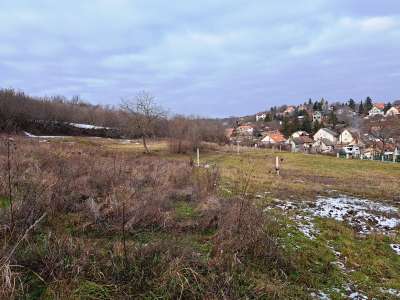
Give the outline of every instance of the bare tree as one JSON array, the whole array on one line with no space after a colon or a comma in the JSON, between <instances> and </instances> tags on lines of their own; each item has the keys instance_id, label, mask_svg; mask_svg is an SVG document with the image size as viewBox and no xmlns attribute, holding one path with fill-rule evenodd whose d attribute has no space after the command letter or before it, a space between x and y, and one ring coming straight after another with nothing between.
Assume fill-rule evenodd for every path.
<instances>
[{"instance_id":1,"label":"bare tree","mask_svg":"<svg viewBox=\"0 0 400 300\"><path fill-rule=\"evenodd\" d=\"M369 133L379 142L377 146L381 148L380 151L383 155L388 144L393 144L399 139L400 133L400 125L398 119L395 117L385 119L377 117L370 120L367 124Z\"/></svg>"},{"instance_id":2,"label":"bare tree","mask_svg":"<svg viewBox=\"0 0 400 300\"><path fill-rule=\"evenodd\" d=\"M141 91L133 99L129 100L122 100L121 109L129 114L132 122L133 127L138 130L138 131L141 136L144 148L147 153L150 152L146 142L147 138L151 136L154 132L155 127L157 122L164 118L166 114L164 110L155 102L155 97L149 93L145 91Z\"/></svg>"}]
</instances>

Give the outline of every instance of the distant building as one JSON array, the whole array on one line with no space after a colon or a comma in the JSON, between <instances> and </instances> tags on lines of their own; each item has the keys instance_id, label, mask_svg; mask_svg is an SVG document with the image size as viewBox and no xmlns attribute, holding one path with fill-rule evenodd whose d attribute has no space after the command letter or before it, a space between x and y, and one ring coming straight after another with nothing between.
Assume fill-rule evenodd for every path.
<instances>
[{"instance_id":1,"label":"distant building","mask_svg":"<svg viewBox=\"0 0 400 300\"><path fill-rule=\"evenodd\" d=\"M329 140L331 143L336 144L339 135L338 134L338 133L328 128L320 128L315 134L313 138L314 138L314 141L325 139Z\"/></svg>"},{"instance_id":2,"label":"distant building","mask_svg":"<svg viewBox=\"0 0 400 300\"><path fill-rule=\"evenodd\" d=\"M369 116L373 117L376 116L383 116L384 114L384 103L377 103L373 105L372 109L368 112Z\"/></svg>"},{"instance_id":3,"label":"distant building","mask_svg":"<svg viewBox=\"0 0 400 300\"><path fill-rule=\"evenodd\" d=\"M295 112L295 107L293 106L289 106L284 110L283 114L286 115L293 115Z\"/></svg>"},{"instance_id":4,"label":"distant building","mask_svg":"<svg viewBox=\"0 0 400 300\"><path fill-rule=\"evenodd\" d=\"M298 111L306 111L307 110L307 106L303 104L300 104L298 107Z\"/></svg>"},{"instance_id":5,"label":"distant building","mask_svg":"<svg viewBox=\"0 0 400 300\"><path fill-rule=\"evenodd\" d=\"M292 132L291 138L297 138L301 136L310 136L308 135L310 134L305 131L297 131L293 133Z\"/></svg>"},{"instance_id":6,"label":"distant building","mask_svg":"<svg viewBox=\"0 0 400 300\"><path fill-rule=\"evenodd\" d=\"M348 129L344 129L339 136L339 140L338 143L344 145L358 145L361 141L360 137L360 133L356 130L355 129L347 128Z\"/></svg>"},{"instance_id":7,"label":"distant building","mask_svg":"<svg viewBox=\"0 0 400 300\"><path fill-rule=\"evenodd\" d=\"M254 133L254 128L252 126L248 125L240 125L242 126L238 126L235 130L235 133L239 135L253 135Z\"/></svg>"},{"instance_id":8,"label":"distant building","mask_svg":"<svg viewBox=\"0 0 400 300\"><path fill-rule=\"evenodd\" d=\"M256 114L256 121L258 121L262 120L262 121L266 119L267 114L265 113L258 113L260 114Z\"/></svg>"},{"instance_id":9,"label":"distant building","mask_svg":"<svg viewBox=\"0 0 400 300\"><path fill-rule=\"evenodd\" d=\"M269 131L271 132L266 132L264 137L262 138L261 142L264 144L282 144L286 142L287 141L286 139L280 131Z\"/></svg>"},{"instance_id":10,"label":"distant building","mask_svg":"<svg viewBox=\"0 0 400 300\"><path fill-rule=\"evenodd\" d=\"M290 147L292 152L303 152L308 153L310 152L312 147L313 141L310 137L306 136L301 136L297 137L291 137L289 140Z\"/></svg>"},{"instance_id":11,"label":"distant building","mask_svg":"<svg viewBox=\"0 0 400 300\"><path fill-rule=\"evenodd\" d=\"M316 122L321 123L322 121L322 113L319 111L315 111L313 114L313 122Z\"/></svg>"},{"instance_id":12,"label":"distant building","mask_svg":"<svg viewBox=\"0 0 400 300\"><path fill-rule=\"evenodd\" d=\"M317 140L313 143L313 148L315 152L320 153L328 153L333 152L333 151L335 147L335 143L330 140L326 138L322 138Z\"/></svg>"},{"instance_id":13,"label":"distant building","mask_svg":"<svg viewBox=\"0 0 400 300\"><path fill-rule=\"evenodd\" d=\"M386 111L386 112L385 116L387 117L391 116L400 115L400 106L394 106L392 107Z\"/></svg>"}]
</instances>

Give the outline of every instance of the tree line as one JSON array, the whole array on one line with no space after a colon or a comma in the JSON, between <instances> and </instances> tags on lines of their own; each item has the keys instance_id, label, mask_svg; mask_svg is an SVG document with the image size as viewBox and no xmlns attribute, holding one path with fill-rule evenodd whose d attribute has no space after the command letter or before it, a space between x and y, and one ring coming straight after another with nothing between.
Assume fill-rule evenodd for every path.
<instances>
[{"instance_id":1,"label":"tree line","mask_svg":"<svg viewBox=\"0 0 400 300\"><path fill-rule=\"evenodd\" d=\"M141 138L146 151L149 151L146 142L148 138L156 137L161 138L168 138L177 142L183 146L178 147L177 152L184 152L197 146L201 141L223 143L225 139L224 128L220 120L195 117L189 117L178 115L171 116L161 107L157 104L155 98L150 93L143 91L138 93L132 98L123 100L116 106L93 105L76 96L69 99L63 96L43 97L33 97L23 92L12 89L0 89L0 132L17 132L23 130L29 130L33 124L39 122L63 124L76 123L88 124L110 128L120 131L122 136L133 138Z\"/></svg>"}]
</instances>

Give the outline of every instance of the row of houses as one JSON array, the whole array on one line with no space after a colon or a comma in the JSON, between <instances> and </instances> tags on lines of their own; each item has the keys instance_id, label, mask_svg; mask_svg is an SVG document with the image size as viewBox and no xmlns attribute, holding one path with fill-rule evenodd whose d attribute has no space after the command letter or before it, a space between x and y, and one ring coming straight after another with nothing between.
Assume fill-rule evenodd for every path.
<instances>
[{"instance_id":1,"label":"row of houses","mask_svg":"<svg viewBox=\"0 0 400 300\"><path fill-rule=\"evenodd\" d=\"M371 117L380 116L385 117L389 117L393 116L400 115L400 105L393 106L390 108L385 112L385 104L383 103L375 103L372 108L369 112L368 115Z\"/></svg>"},{"instance_id":2,"label":"row of houses","mask_svg":"<svg viewBox=\"0 0 400 300\"><path fill-rule=\"evenodd\" d=\"M293 152L315 153L334 154L338 153L354 157L358 157L362 156L366 158L374 157L378 153L383 153L386 155L400 155L399 151L400 147L397 147L395 143L383 143L374 137L368 134L361 134L359 130L352 128L344 128L341 132L337 132L328 128L321 128L312 136L308 133L304 131L300 131L294 132L288 139L278 130L265 130L258 139L254 137L254 128L250 125L242 125L231 131L231 134L235 133L235 137L230 140L234 142L242 142L244 138L252 137L252 140L257 147L277 147L286 149Z\"/></svg>"}]
</instances>

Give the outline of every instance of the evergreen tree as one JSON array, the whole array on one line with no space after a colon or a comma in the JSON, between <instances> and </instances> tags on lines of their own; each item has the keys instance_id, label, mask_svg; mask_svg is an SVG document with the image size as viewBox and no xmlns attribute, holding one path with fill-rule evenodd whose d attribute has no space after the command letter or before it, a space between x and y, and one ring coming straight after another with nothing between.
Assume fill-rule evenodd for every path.
<instances>
[{"instance_id":1,"label":"evergreen tree","mask_svg":"<svg viewBox=\"0 0 400 300\"><path fill-rule=\"evenodd\" d=\"M310 107L313 103L311 98L309 98L308 105L310 105Z\"/></svg>"},{"instance_id":2,"label":"evergreen tree","mask_svg":"<svg viewBox=\"0 0 400 300\"><path fill-rule=\"evenodd\" d=\"M360 115L363 115L364 113L364 108L363 101L361 101L359 105L358 111Z\"/></svg>"},{"instance_id":3,"label":"evergreen tree","mask_svg":"<svg viewBox=\"0 0 400 300\"><path fill-rule=\"evenodd\" d=\"M291 126L291 130L290 135L294 132L295 132L301 129L301 125L300 124L297 116L295 116L292 122L290 128Z\"/></svg>"},{"instance_id":4,"label":"evergreen tree","mask_svg":"<svg viewBox=\"0 0 400 300\"><path fill-rule=\"evenodd\" d=\"M370 111L373 107L372 99L369 97L367 97L365 102L365 106L364 108L365 112L366 112Z\"/></svg>"},{"instance_id":5,"label":"evergreen tree","mask_svg":"<svg viewBox=\"0 0 400 300\"><path fill-rule=\"evenodd\" d=\"M335 128L338 122L337 117L333 109L330 113L329 118L329 123L332 124L332 127Z\"/></svg>"},{"instance_id":6,"label":"evergreen tree","mask_svg":"<svg viewBox=\"0 0 400 300\"><path fill-rule=\"evenodd\" d=\"M356 106L355 101L351 98L350 97L348 104L349 107L354 111Z\"/></svg>"},{"instance_id":7,"label":"evergreen tree","mask_svg":"<svg viewBox=\"0 0 400 300\"><path fill-rule=\"evenodd\" d=\"M386 113L392 106L392 105L389 101L386 105L385 103L384 112Z\"/></svg>"},{"instance_id":8,"label":"evergreen tree","mask_svg":"<svg viewBox=\"0 0 400 300\"><path fill-rule=\"evenodd\" d=\"M319 109L320 111L323 110L324 106L326 102L324 98L321 98L319 105Z\"/></svg>"},{"instance_id":9,"label":"evergreen tree","mask_svg":"<svg viewBox=\"0 0 400 300\"><path fill-rule=\"evenodd\" d=\"M316 120L313 124L312 134L315 134L321 127L322 129L322 122L320 123L317 121Z\"/></svg>"},{"instance_id":10,"label":"evergreen tree","mask_svg":"<svg viewBox=\"0 0 400 300\"><path fill-rule=\"evenodd\" d=\"M304 117L302 125L301 130L308 132L306 133L311 133L312 129L312 123L310 118L308 114L305 114Z\"/></svg>"},{"instance_id":11,"label":"evergreen tree","mask_svg":"<svg viewBox=\"0 0 400 300\"><path fill-rule=\"evenodd\" d=\"M282 122L282 132L284 136L289 137L291 133L290 131L291 131L290 125L289 123L289 119L286 117L285 116Z\"/></svg>"}]
</instances>

